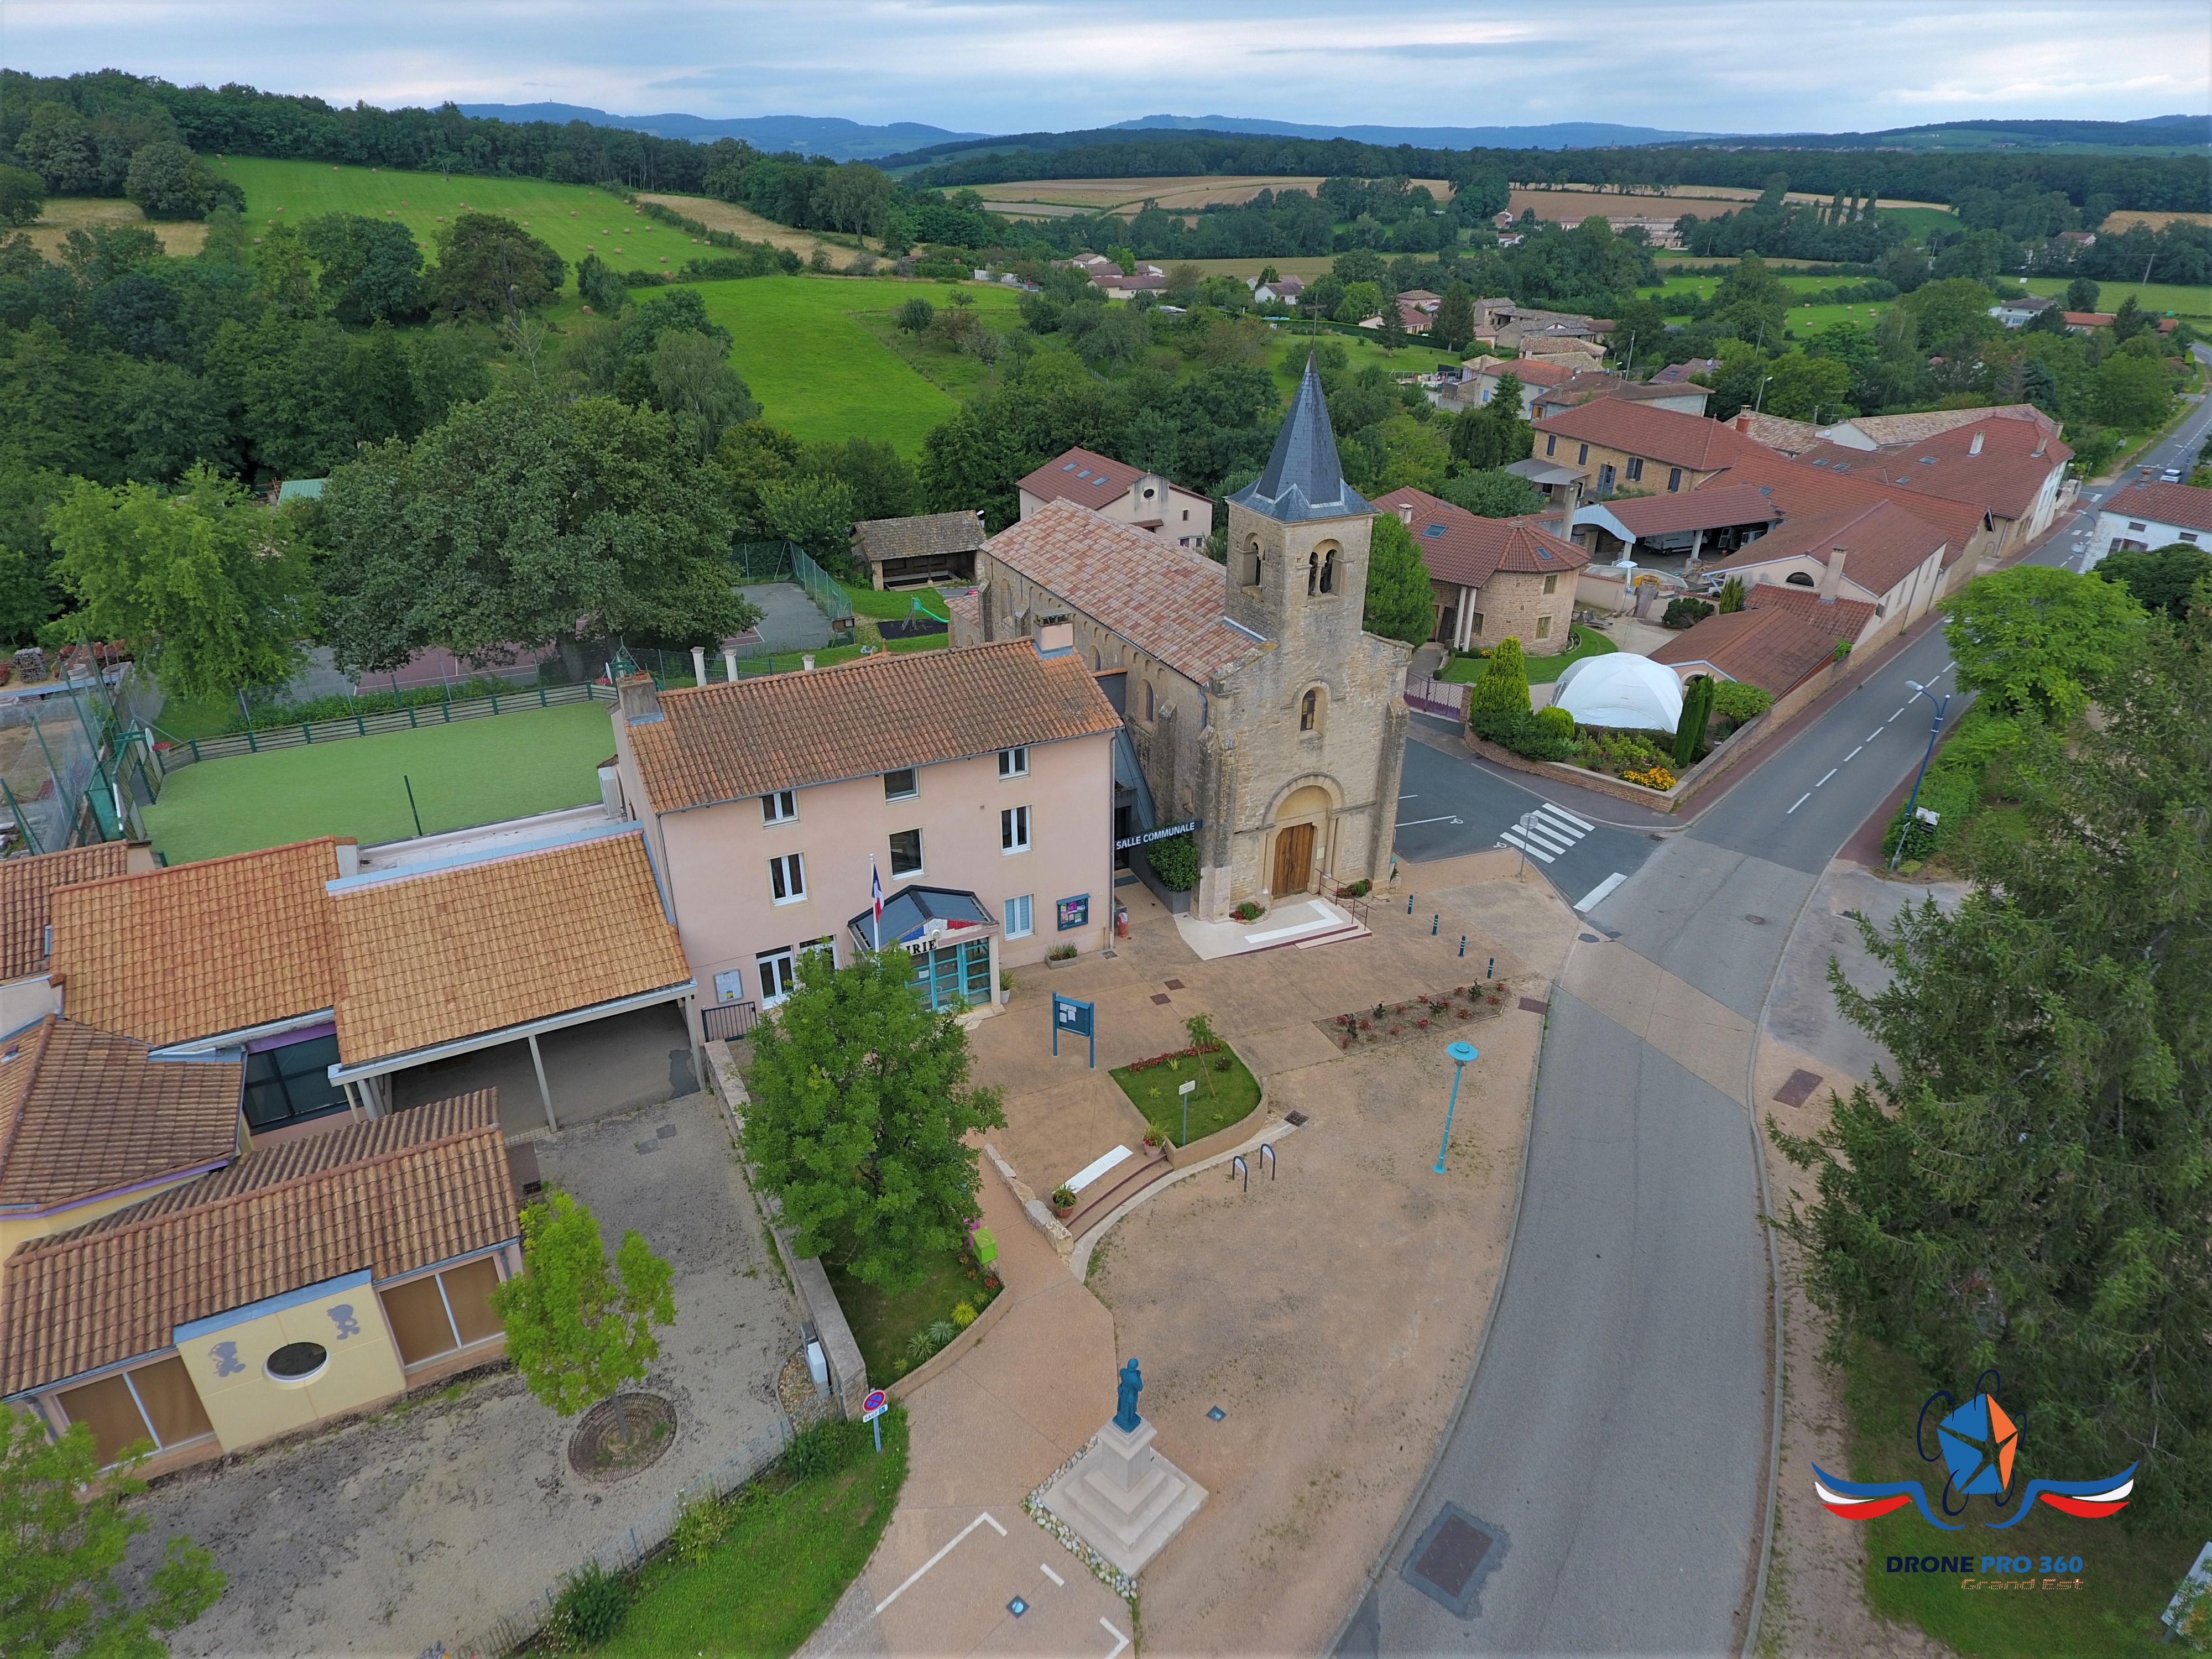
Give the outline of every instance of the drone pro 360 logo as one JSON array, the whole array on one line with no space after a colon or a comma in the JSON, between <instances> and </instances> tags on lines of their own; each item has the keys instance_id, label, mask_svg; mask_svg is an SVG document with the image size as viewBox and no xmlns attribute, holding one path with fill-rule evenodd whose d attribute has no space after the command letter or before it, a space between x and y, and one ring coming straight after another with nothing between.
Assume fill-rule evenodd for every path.
<instances>
[{"instance_id":1,"label":"drone pro 360 logo","mask_svg":"<svg viewBox=\"0 0 2212 1659\"><path fill-rule=\"evenodd\" d=\"M1916 1449L1924 1462L1944 1464L1947 1476L1939 1497L1940 1517L1919 1480L1861 1484L1838 1479L1814 1466L1817 1498L1831 1512L1848 1519L1869 1520L1912 1503L1929 1524L1945 1530L1963 1530L1965 1522L1948 1518L1964 1516L1972 1498L1984 1495L2001 1512L2009 1500L2020 1432L1998 1401L1998 1374L1991 1370L1977 1380L1977 1395L1961 1405L1946 1390L1938 1390L1923 1403L1916 1429ZM2064 1513L2082 1518L2102 1518L2116 1513L2128 1502L2136 1464L2131 1464L2118 1474L2103 1480L2074 1481L2029 1479L2020 1492L2017 1506L2008 1518L1986 1520L1983 1524L1992 1530L2010 1528L2025 1517L2039 1499ZM1941 1404L1933 1434L1936 1449L1928 1449L1929 1419Z\"/></svg>"}]
</instances>

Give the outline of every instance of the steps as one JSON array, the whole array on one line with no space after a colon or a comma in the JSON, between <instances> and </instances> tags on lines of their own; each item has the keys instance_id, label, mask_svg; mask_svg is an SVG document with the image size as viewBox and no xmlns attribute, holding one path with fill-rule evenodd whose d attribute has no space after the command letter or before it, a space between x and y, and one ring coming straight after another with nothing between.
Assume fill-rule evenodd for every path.
<instances>
[{"instance_id":1,"label":"steps","mask_svg":"<svg viewBox=\"0 0 2212 1659\"><path fill-rule=\"evenodd\" d=\"M1133 1194L1171 1172L1172 1166L1166 1149L1139 1147L1135 1154L1079 1194L1079 1205L1064 1220L1071 1234L1078 1238Z\"/></svg>"}]
</instances>

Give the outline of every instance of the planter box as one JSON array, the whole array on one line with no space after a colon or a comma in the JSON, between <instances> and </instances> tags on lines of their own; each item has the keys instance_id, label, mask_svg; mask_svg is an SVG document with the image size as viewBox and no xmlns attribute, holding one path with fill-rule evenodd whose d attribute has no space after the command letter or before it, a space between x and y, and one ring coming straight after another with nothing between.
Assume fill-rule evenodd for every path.
<instances>
[{"instance_id":1,"label":"planter box","mask_svg":"<svg viewBox=\"0 0 2212 1659\"><path fill-rule=\"evenodd\" d=\"M1064 958L1046 957L1043 964L1048 970L1056 970L1075 966L1082 960L1079 956Z\"/></svg>"},{"instance_id":2,"label":"planter box","mask_svg":"<svg viewBox=\"0 0 2212 1659\"><path fill-rule=\"evenodd\" d=\"M1143 846L1131 849L1130 867L1144 884L1171 915L1184 915L1189 912L1194 889L1176 892L1166 887L1152 867Z\"/></svg>"}]
</instances>

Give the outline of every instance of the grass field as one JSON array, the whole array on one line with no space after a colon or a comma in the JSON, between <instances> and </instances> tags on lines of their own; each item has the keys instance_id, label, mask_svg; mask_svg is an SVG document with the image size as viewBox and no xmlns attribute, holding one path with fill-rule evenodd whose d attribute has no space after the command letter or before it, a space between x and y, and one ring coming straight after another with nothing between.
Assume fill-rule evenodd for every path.
<instances>
[{"instance_id":1,"label":"grass field","mask_svg":"<svg viewBox=\"0 0 2212 1659\"><path fill-rule=\"evenodd\" d=\"M2114 281L2100 283L2099 310L2106 313L2114 312L2129 295L2136 295L2138 306L2145 310L2195 319L2212 319L2212 285L2145 284ZM2061 296L2068 285L2067 278L2030 278L2025 286L2038 295Z\"/></svg>"},{"instance_id":2,"label":"grass field","mask_svg":"<svg viewBox=\"0 0 2212 1659\"><path fill-rule=\"evenodd\" d=\"M740 206L713 198L665 193L638 192L638 201L659 204L714 229L809 255L816 246L851 245L854 237L798 230L762 217ZM850 254L837 258L841 269Z\"/></svg>"},{"instance_id":3,"label":"grass field","mask_svg":"<svg viewBox=\"0 0 2212 1659\"><path fill-rule=\"evenodd\" d=\"M33 245L45 257L56 259L70 230L105 226L149 226L167 253L185 258L198 253L205 242L205 223L194 222L148 222L140 209L128 201L109 198L56 198L46 200L41 217L27 228Z\"/></svg>"},{"instance_id":4,"label":"grass field","mask_svg":"<svg viewBox=\"0 0 2212 1659\"><path fill-rule=\"evenodd\" d=\"M660 1659L670 1655L747 1656L747 1659L782 1659L805 1643L868 1561L896 1505L908 1471L908 1419L902 1407L893 1407L881 1420L882 1453L872 1449L872 1431L856 1421L826 1424L811 1432L832 1436L839 1443L838 1468L799 1481L780 1469L764 1474L734 1495L727 1507L728 1528L699 1565L690 1565L669 1553L639 1574L634 1600L621 1630L593 1650L599 1659Z\"/></svg>"},{"instance_id":5,"label":"grass field","mask_svg":"<svg viewBox=\"0 0 2212 1659\"><path fill-rule=\"evenodd\" d=\"M416 833L403 778L410 781L423 833L434 833L588 803L599 797L595 768L613 749L607 707L590 702L200 763L173 772L145 818L156 847L173 865L323 836L354 836L364 845L405 838Z\"/></svg>"},{"instance_id":6,"label":"grass field","mask_svg":"<svg viewBox=\"0 0 2212 1659\"><path fill-rule=\"evenodd\" d=\"M1289 328L1276 330L1279 337L1273 356L1275 379L1286 397L1296 389L1310 350L1318 344L1334 343L1345 351L1349 369L1355 373L1371 366L1381 367L1394 374L1409 374L1432 370L1437 362L1456 360L1459 355L1416 343L1390 353L1373 340L1328 331L1316 337L1291 332Z\"/></svg>"},{"instance_id":7,"label":"grass field","mask_svg":"<svg viewBox=\"0 0 2212 1659\"><path fill-rule=\"evenodd\" d=\"M698 244L679 229L654 224L618 198L593 187L551 184L540 180L401 172L240 156L214 162L217 169L245 188L248 223L258 227L277 219L293 222L337 211L405 222L429 255L436 229L466 211L485 211L515 218L573 265L592 251L619 269L658 268L664 255L672 270L693 254Z\"/></svg>"},{"instance_id":8,"label":"grass field","mask_svg":"<svg viewBox=\"0 0 2212 1659\"><path fill-rule=\"evenodd\" d=\"M955 397L925 376L877 334L900 305L918 293L942 307L949 290L934 284L821 276L777 276L697 285L711 319L732 331L732 362L763 407L765 417L808 441L861 436L889 441L903 453L915 454L926 434L955 411ZM979 284L961 287L984 314L1014 311L1018 296L1010 289Z\"/></svg>"},{"instance_id":9,"label":"grass field","mask_svg":"<svg viewBox=\"0 0 2212 1659\"><path fill-rule=\"evenodd\" d=\"M1908 1506L1865 1524L1869 1606L1881 1616L1919 1627L1966 1659L2051 1659L2080 1655L2121 1656L2167 1653L2158 1618L2203 1542L2201 1528L2160 1532L2128 1527L2123 1520L2087 1522L2041 1506L2014 1528L1993 1535L1978 1525L1964 1534L1938 1532ZM1899 1358L1859 1348L1844 1370L1852 1467L1835 1474L1868 1481L1922 1477L1924 1467L1914 1455L1915 1414L1931 1386ZM1958 1574L1890 1574L1888 1557L1984 1555L2081 1558L2081 1589L2063 1593L2011 1594L1966 1591ZM2031 1465L2032 1449L2023 1449L2021 1468L2055 1478L2091 1478L2111 1471L2048 1471ZM2011 1583L2045 1574L1979 1574ZM1977 1504L1976 1521L1990 1513ZM1809 1468L1790 1477L1810 1480Z\"/></svg>"},{"instance_id":10,"label":"grass field","mask_svg":"<svg viewBox=\"0 0 2212 1659\"><path fill-rule=\"evenodd\" d=\"M1242 204L1262 190L1317 191L1323 180L1320 175L1182 175L1148 178L1039 179L1015 181L981 187L979 191L988 208L1037 204L1072 208L1085 211L1134 213L1149 200L1164 210L1194 210L1214 204ZM1440 204L1449 199L1453 189L1447 180L1423 178L1411 182L1426 187Z\"/></svg>"}]
</instances>

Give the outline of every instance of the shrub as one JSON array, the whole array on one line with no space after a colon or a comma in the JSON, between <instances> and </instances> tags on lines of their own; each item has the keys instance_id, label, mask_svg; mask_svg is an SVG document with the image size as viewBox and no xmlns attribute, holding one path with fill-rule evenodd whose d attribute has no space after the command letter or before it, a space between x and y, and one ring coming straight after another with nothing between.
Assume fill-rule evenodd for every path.
<instances>
[{"instance_id":1,"label":"shrub","mask_svg":"<svg viewBox=\"0 0 2212 1659\"><path fill-rule=\"evenodd\" d=\"M1525 708L1518 711L1470 712L1468 721L1469 732L1524 757L1540 761L1565 760L1574 750L1573 719L1563 710L1546 709L1545 714L1555 714L1566 723L1563 736L1557 720L1547 723Z\"/></svg>"},{"instance_id":2,"label":"shrub","mask_svg":"<svg viewBox=\"0 0 2212 1659\"><path fill-rule=\"evenodd\" d=\"M1686 629L1708 616L1714 614L1715 607L1691 596L1684 595L1671 600L1666 607L1662 618L1662 625L1671 629Z\"/></svg>"},{"instance_id":3,"label":"shrub","mask_svg":"<svg viewBox=\"0 0 2212 1659\"><path fill-rule=\"evenodd\" d=\"M596 1560L588 1560L567 1579L555 1605L553 1621L567 1641L577 1648L588 1649L606 1642L619 1630L628 1612L630 1594L629 1583L621 1576L610 1573Z\"/></svg>"},{"instance_id":4,"label":"shrub","mask_svg":"<svg viewBox=\"0 0 2212 1659\"><path fill-rule=\"evenodd\" d=\"M1240 903L1232 909L1231 915L1239 921L1249 922L1260 919L1265 913L1264 908L1255 902L1249 900Z\"/></svg>"},{"instance_id":5,"label":"shrub","mask_svg":"<svg viewBox=\"0 0 2212 1659\"><path fill-rule=\"evenodd\" d=\"M1194 836L1187 833L1146 844L1142 849L1146 860L1164 887L1173 892L1188 891L1196 886L1199 877L1199 865Z\"/></svg>"},{"instance_id":6,"label":"shrub","mask_svg":"<svg viewBox=\"0 0 2212 1659\"><path fill-rule=\"evenodd\" d=\"M1575 722L1572 715L1565 709L1555 706L1548 706L1534 713L1534 719L1536 726L1544 732L1561 744L1571 744L1575 735Z\"/></svg>"},{"instance_id":7,"label":"shrub","mask_svg":"<svg viewBox=\"0 0 2212 1659\"><path fill-rule=\"evenodd\" d=\"M1740 725L1764 712L1772 704L1772 695L1761 688L1739 681L1720 680L1714 683L1712 712Z\"/></svg>"},{"instance_id":8,"label":"shrub","mask_svg":"<svg viewBox=\"0 0 2212 1659\"><path fill-rule=\"evenodd\" d=\"M849 1461L851 1452L841 1431L844 1425L830 1420L815 1423L794 1437L786 1449L783 1460L787 1471L797 1480L816 1480L838 1471Z\"/></svg>"},{"instance_id":9,"label":"shrub","mask_svg":"<svg viewBox=\"0 0 2212 1659\"><path fill-rule=\"evenodd\" d=\"M697 1565L704 1561L725 1534L731 1520L728 1506L710 1493L686 1504L680 1511L671 1544L675 1555L686 1565Z\"/></svg>"},{"instance_id":10,"label":"shrub","mask_svg":"<svg viewBox=\"0 0 2212 1659\"><path fill-rule=\"evenodd\" d=\"M1356 882L1339 887L1337 896L1340 898L1358 898L1366 896L1372 890L1371 881L1364 878Z\"/></svg>"},{"instance_id":11,"label":"shrub","mask_svg":"<svg viewBox=\"0 0 2212 1659\"><path fill-rule=\"evenodd\" d=\"M958 1328L963 1330L975 1322L978 1316L976 1310L970 1305L964 1302L955 1306L952 1315L952 1322Z\"/></svg>"},{"instance_id":12,"label":"shrub","mask_svg":"<svg viewBox=\"0 0 2212 1659\"><path fill-rule=\"evenodd\" d=\"M1479 713L1516 713L1526 715L1530 707L1525 659L1518 636L1508 635L1493 649L1482 676L1473 684L1468 703L1470 726Z\"/></svg>"}]
</instances>

